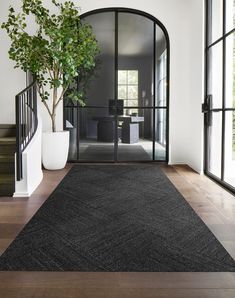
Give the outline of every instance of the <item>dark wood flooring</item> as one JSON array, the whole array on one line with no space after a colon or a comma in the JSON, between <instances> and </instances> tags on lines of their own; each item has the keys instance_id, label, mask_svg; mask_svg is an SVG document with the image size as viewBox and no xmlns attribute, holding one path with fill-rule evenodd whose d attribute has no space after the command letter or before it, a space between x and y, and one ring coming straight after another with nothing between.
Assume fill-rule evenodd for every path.
<instances>
[{"instance_id":1,"label":"dark wood flooring","mask_svg":"<svg viewBox=\"0 0 235 298\"><path fill-rule=\"evenodd\" d=\"M125 298L167 298L213 298L235 298L235 273L96 273L68 272L64 273L58 272L0 272L0 298L7 298L11 297L18 298L39 297L52 298ZM162 165L163 169L169 178L196 212L235 259L235 197L206 177L199 175L187 166L170 166ZM2 253L48 197L71 167L71 165L67 165L65 169L58 171L44 171L44 180L30 198L17 198L13 199L9 197L0 198L0 253Z\"/></svg>"}]
</instances>

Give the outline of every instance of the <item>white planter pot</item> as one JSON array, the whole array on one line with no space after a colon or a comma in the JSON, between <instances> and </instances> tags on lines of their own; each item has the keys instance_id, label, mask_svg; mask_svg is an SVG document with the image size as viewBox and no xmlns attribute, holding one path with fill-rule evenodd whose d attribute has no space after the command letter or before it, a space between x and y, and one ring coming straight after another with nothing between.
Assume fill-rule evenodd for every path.
<instances>
[{"instance_id":1,"label":"white planter pot","mask_svg":"<svg viewBox=\"0 0 235 298\"><path fill-rule=\"evenodd\" d=\"M64 168L67 161L68 156L69 144L69 131L62 131L60 132L44 132L42 136L42 161L44 168L48 169L49 170L56 170Z\"/></svg>"}]
</instances>

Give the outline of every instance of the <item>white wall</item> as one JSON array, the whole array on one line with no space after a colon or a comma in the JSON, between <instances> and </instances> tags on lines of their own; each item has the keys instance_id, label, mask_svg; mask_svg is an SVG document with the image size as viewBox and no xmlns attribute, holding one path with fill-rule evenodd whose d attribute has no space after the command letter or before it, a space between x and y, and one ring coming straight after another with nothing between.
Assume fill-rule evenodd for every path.
<instances>
[{"instance_id":1,"label":"white wall","mask_svg":"<svg viewBox=\"0 0 235 298\"><path fill-rule=\"evenodd\" d=\"M203 115L201 112L201 105L204 100L204 28L204 0L198 0L186 1L184 2L188 2L188 8L189 12L188 17L189 26L185 29L188 31L188 39L186 39L186 44L187 58L188 70L187 74L188 78L185 83L187 86L187 98L184 99L189 102L188 113L188 123L186 123L188 130L188 142L185 146L187 153L187 164L201 174L203 171L203 151L204 137L203 133L204 127ZM182 82L184 84L183 79Z\"/></svg>"},{"instance_id":2,"label":"white wall","mask_svg":"<svg viewBox=\"0 0 235 298\"><path fill-rule=\"evenodd\" d=\"M203 151L202 152L203 140L203 130L201 108L201 104L203 97L203 57L204 47L203 43L204 39L203 34L203 0L149 0L141 1L131 0L127 1L123 0L80 0L79 4L83 13L94 9L110 7L123 7L132 8L144 11L154 16L164 24L169 33L171 50L170 63L171 70L170 79L170 148L169 161L171 164L180 163L187 163L200 173L202 171ZM5 106L6 101L11 99L15 92L16 87L8 89L9 83L12 77L12 63L8 62L7 53L9 42L5 34L1 32L1 52L0 69L4 74L5 78L0 87L4 91L3 98L0 99L0 122L13 122L12 111L14 110L13 106L9 106L7 113L3 111L2 106ZM10 2L19 2L7 0L0 2L0 19L6 16L6 8ZM24 75L14 71L15 84L23 86L24 79ZM44 0L45 5L51 7L50 0Z\"/></svg>"},{"instance_id":3,"label":"white wall","mask_svg":"<svg viewBox=\"0 0 235 298\"><path fill-rule=\"evenodd\" d=\"M18 69L14 69L15 63L8 58L8 52L10 45L10 41L4 29L0 29L0 88L1 92L0 99L0 124L7 123L15 123L15 95L21 91L26 87L26 75L22 71ZM8 8L11 4L17 12L21 6L21 1L11 0L0 1L0 24L7 20ZM43 122L42 126L43 131L51 130L51 121L49 116L44 106L40 102L39 107L39 112L42 116ZM64 106L60 105L57 110L58 118L57 125L57 129L62 131L63 127L63 123L61 120L63 116L63 107ZM35 25L29 27L30 32L34 32Z\"/></svg>"},{"instance_id":4,"label":"white wall","mask_svg":"<svg viewBox=\"0 0 235 298\"><path fill-rule=\"evenodd\" d=\"M8 59L8 52L10 44L10 41L5 31L5 30L0 29L0 88L1 92L0 97L0 124L15 123L15 111L14 107L15 95L21 91L25 86L25 75L19 70L14 69L14 63ZM6 0L8 1L0 1L0 23L6 20L8 13L8 8L10 4L14 4L14 7L18 8L21 1Z\"/></svg>"}]
</instances>

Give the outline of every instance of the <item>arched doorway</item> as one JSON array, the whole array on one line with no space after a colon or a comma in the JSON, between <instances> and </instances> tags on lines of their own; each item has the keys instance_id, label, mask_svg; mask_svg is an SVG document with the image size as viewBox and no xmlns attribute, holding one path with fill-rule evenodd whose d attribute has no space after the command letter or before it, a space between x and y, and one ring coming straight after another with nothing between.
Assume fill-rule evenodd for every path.
<instances>
[{"instance_id":1,"label":"arched doorway","mask_svg":"<svg viewBox=\"0 0 235 298\"><path fill-rule=\"evenodd\" d=\"M96 36L100 49L98 60L98 66L93 75L87 90L85 107L81 107L76 103L64 100L64 118L65 128L70 129L70 145L69 160L80 161L164 161L168 161L169 93L169 39L165 27L156 19L150 15L136 10L120 8L111 8L92 11L81 16L82 20L91 25ZM79 89L79 82L74 83Z\"/></svg>"}]
</instances>

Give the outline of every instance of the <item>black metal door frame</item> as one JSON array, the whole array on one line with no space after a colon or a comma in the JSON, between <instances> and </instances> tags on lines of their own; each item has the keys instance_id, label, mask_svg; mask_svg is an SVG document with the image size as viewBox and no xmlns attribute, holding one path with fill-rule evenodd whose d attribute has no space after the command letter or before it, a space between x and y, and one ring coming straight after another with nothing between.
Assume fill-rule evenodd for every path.
<instances>
[{"instance_id":1,"label":"black metal door frame","mask_svg":"<svg viewBox=\"0 0 235 298\"><path fill-rule=\"evenodd\" d=\"M115 16L115 43L114 60L115 68L114 79L115 83L114 94L114 99L117 104L118 96L118 88L117 90L118 82L118 13L131 13L143 16L153 21L153 66L153 106L149 107L145 107L141 106L135 107L130 106L126 107L125 106L122 108L134 108L139 110L142 109L151 109L153 112L153 136L152 143L153 147L152 152L152 161L168 162L169 158L169 113L170 81L170 42L168 33L164 25L157 19L151 15L142 11L137 10L133 9L121 8L106 8L102 9L96 9L81 15L81 19L94 14L106 12L114 12ZM164 34L166 41L166 56L167 54L166 79L167 83L166 90L166 106L156 106L156 71L155 67L156 63L156 25L158 25L162 30ZM166 156L165 160L155 160L155 128L156 111L161 109L166 110ZM118 162L118 118L117 113L114 115L115 119L114 154L114 161L100 161L103 162ZM77 132L77 160L74 162L93 162L97 163L98 161L84 161L79 160L79 149L80 133L78 127ZM107 106L85 106L84 109L95 108L110 108ZM77 103L78 104L73 108L77 108L77 122L79 118L79 110L84 108ZM65 116L64 118L64 129L65 127ZM66 107L64 103L64 112ZM131 160L124 162L132 162Z\"/></svg>"},{"instance_id":2,"label":"black metal door frame","mask_svg":"<svg viewBox=\"0 0 235 298\"><path fill-rule=\"evenodd\" d=\"M216 182L230 191L235 193L235 188L226 182L224 181L225 165L225 124L226 112L231 111L235 111L235 108L226 108L226 38L235 32L235 28L226 33L226 0L223 0L223 9L222 36L216 40L212 42L212 34L211 30L212 26L212 0L205 0L205 22L206 26L205 31L205 91L205 99L204 103L202 107L202 111L204 114L204 172L207 176L211 178ZM211 48L220 42L222 42L222 46L223 50L221 60L222 58L222 108L213 108L213 104L207 102L213 100L208 92L208 84L210 71L209 62L209 53ZM215 176L214 174L209 171L210 157L210 127L213 116L216 112L222 112L222 129L221 152L221 173L220 177Z\"/></svg>"}]
</instances>

